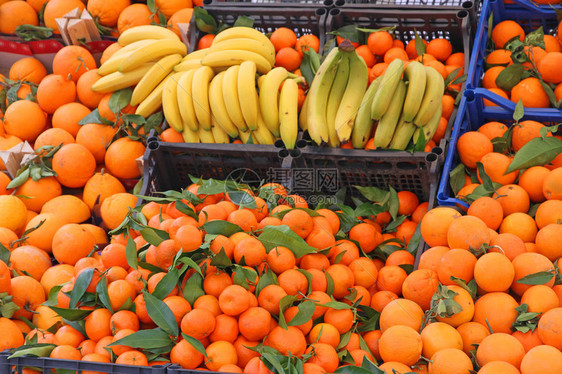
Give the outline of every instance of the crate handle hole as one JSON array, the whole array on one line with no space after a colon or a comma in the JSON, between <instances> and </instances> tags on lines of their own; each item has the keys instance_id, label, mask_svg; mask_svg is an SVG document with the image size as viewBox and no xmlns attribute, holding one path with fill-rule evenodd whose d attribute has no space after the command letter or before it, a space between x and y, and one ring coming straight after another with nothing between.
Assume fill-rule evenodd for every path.
<instances>
[{"instance_id":1,"label":"crate handle hole","mask_svg":"<svg viewBox=\"0 0 562 374\"><path fill-rule=\"evenodd\" d=\"M159 147L159 142L157 141L151 141L147 143L148 148L153 151L157 150Z\"/></svg>"},{"instance_id":2,"label":"crate handle hole","mask_svg":"<svg viewBox=\"0 0 562 374\"><path fill-rule=\"evenodd\" d=\"M475 95L474 91L469 89L470 90L465 90L464 94L467 100L467 102L474 102L475 100Z\"/></svg>"},{"instance_id":3,"label":"crate handle hole","mask_svg":"<svg viewBox=\"0 0 562 374\"><path fill-rule=\"evenodd\" d=\"M300 157L300 156L302 153L300 149L296 148L290 151L290 155L293 159L294 158Z\"/></svg>"},{"instance_id":4,"label":"crate handle hole","mask_svg":"<svg viewBox=\"0 0 562 374\"><path fill-rule=\"evenodd\" d=\"M438 156L442 154L443 154L443 149L440 147L437 146L432 148L431 152L437 155Z\"/></svg>"},{"instance_id":5,"label":"crate handle hole","mask_svg":"<svg viewBox=\"0 0 562 374\"><path fill-rule=\"evenodd\" d=\"M462 7L467 10L468 10L472 9L474 5L472 1L466 1L462 3Z\"/></svg>"},{"instance_id":6,"label":"crate handle hole","mask_svg":"<svg viewBox=\"0 0 562 374\"><path fill-rule=\"evenodd\" d=\"M341 13L340 9L336 8L332 8L331 10L330 8L329 14L332 16L336 16L340 14Z\"/></svg>"},{"instance_id":7,"label":"crate handle hole","mask_svg":"<svg viewBox=\"0 0 562 374\"><path fill-rule=\"evenodd\" d=\"M296 142L296 147L301 148L307 147L308 143L306 140L302 139L301 139Z\"/></svg>"},{"instance_id":8,"label":"crate handle hole","mask_svg":"<svg viewBox=\"0 0 562 374\"><path fill-rule=\"evenodd\" d=\"M345 5L346 1L344 0L336 0L335 5L337 6L341 6Z\"/></svg>"},{"instance_id":9,"label":"crate handle hole","mask_svg":"<svg viewBox=\"0 0 562 374\"><path fill-rule=\"evenodd\" d=\"M317 8L315 12L316 16L321 16L325 14L326 14L327 11L326 8ZM331 2L331 0L330 0L326 2ZM327 5L330 6L332 5Z\"/></svg>"},{"instance_id":10,"label":"crate handle hole","mask_svg":"<svg viewBox=\"0 0 562 374\"><path fill-rule=\"evenodd\" d=\"M286 149L282 149L280 150L279 150L278 154L280 158L287 158L285 157L289 156L289 151Z\"/></svg>"},{"instance_id":11,"label":"crate handle hole","mask_svg":"<svg viewBox=\"0 0 562 374\"><path fill-rule=\"evenodd\" d=\"M426 157L426 161L429 162L433 162L437 160L438 156L436 153L430 152Z\"/></svg>"},{"instance_id":12,"label":"crate handle hole","mask_svg":"<svg viewBox=\"0 0 562 374\"><path fill-rule=\"evenodd\" d=\"M275 141L274 146L277 148L284 148L284 142L280 139L279 139Z\"/></svg>"},{"instance_id":13,"label":"crate handle hole","mask_svg":"<svg viewBox=\"0 0 562 374\"><path fill-rule=\"evenodd\" d=\"M462 10L457 13L457 18L459 19L463 19L468 17L468 12L466 10Z\"/></svg>"}]
</instances>

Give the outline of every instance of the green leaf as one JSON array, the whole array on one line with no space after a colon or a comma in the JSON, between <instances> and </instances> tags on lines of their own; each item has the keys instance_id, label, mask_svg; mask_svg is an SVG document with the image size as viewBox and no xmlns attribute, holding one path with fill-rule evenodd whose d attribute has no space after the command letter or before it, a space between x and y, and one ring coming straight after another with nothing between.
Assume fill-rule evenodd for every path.
<instances>
[{"instance_id":1,"label":"green leaf","mask_svg":"<svg viewBox=\"0 0 562 374\"><path fill-rule=\"evenodd\" d=\"M232 266L232 262L225 252L224 248L220 248L222 249L216 255L212 257L210 265L215 266L223 268Z\"/></svg>"},{"instance_id":2,"label":"green leaf","mask_svg":"<svg viewBox=\"0 0 562 374\"><path fill-rule=\"evenodd\" d=\"M314 312L316 306L314 302L310 300L306 300L298 305L299 310L295 316L288 322L288 326L297 326L305 323L311 319Z\"/></svg>"},{"instance_id":3,"label":"green leaf","mask_svg":"<svg viewBox=\"0 0 562 374\"><path fill-rule=\"evenodd\" d=\"M473 279L467 284L464 280L464 279L452 276L449 278L459 286L467 291L473 299L476 299L477 295L477 285L475 280Z\"/></svg>"},{"instance_id":4,"label":"green leaf","mask_svg":"<svg viewBox=\"0 0 562 374\"><path fill-rule=\"evenodd\" d=\"M285 310L291 306L297 299L297 295L286 295L280 300L279 305L279 326L287 330L288 325L287 324L285 320L284 315Z\"/></svg>"},{"instance_id":5,"label":"green leaf","mask_svg":"<svg viewBox=\"0 0 562 374\"><path fill-rule=\"evenodd\" d=\"M423 41L423 40L420 36L417 30L414 27L415 41L415 47L416 53L420 56L424 55L426 52L426 45Z\"/></svg>"},{"instance_id":6,"label":"green leaf","mask_svg":"<svg viewBox=\"0 0 562 374\"><path fill-rule=\"evenodd\" d=\"M273 214L272 216L278 218L282 220L285 215L294 210L300 210L304 211L310 215L312 217L317 217L322 215L317 212L317 211L310 209L306 208L302 208L298 208L286 209L279 212Z\"/></svg>"},{"instance_id":7,"label":"green leaf","mask_svg":"<svg viewBox=\"0 0 562 374\"><path fill-rule=\"evenodd\" d=\"M530 45L533 46L537 46L543 49L545 48L543 27L539 26L538 28L532 31L525 36L525 43Z\"/></svg>"},{"instance_id":8,"label":"green leaf","mask_svg":"<svg viewBox=\"0 0 562 374\"><path fill-rule=\"evenodd\" d=\"M197 28L201 31L205 33L209 33L214 34L217 32L217 24L215 20L212 16L208 14L207 10L206 10L201 7L195 7L194 9L193 16L195 20Z\"/></svg>"},{"instance_id":9,"label":"green leaf","mask_svg":"<svg viewBox=\"0 0 562 374\"><path fill-rule=\"evenodd\" d=\"M204 357L208 358L206 351L202 343L198 340L186 334L182 333L182 337L190 344L199 352L204 355Z\"/></svg>"},{"instance_id":10,"label":"green leaf","mask_svg":"<svg viewBox=\"0 0 562 374\"><path fill-rule=\"evenodd\" d=\"M516 282L518 283L528 285L542 285L548 283L551 279L555 277L555 273L552 271L543 271L535 273L534 273L521 278Z\"/></svg>"},{"instance_id":11,"label":"green leaf","mask_svg":"<svg viewBox=\"0 0 562 374\"><path fill-rule=\"evenodd\" d=\"M352 306L349 305L345 303L337 301L331 301L324 304L317 304L317 305L326 307L338 310L352 309Z\"/></svg>"},{"instance_id":12,"label":"green leaf","mask_svg":"<svg viewBox=\"0 0 562 374\"><path fill-rule=\"evenodd\" d=\"M47 300L41 305L50 306L54 306L58 305L57 296L64 284L63 284L52 287L47 298Z\"/></svg>"},{"instance_id":13,"label":"green leaf","mask_svg":"<svg viewBox=\"0 0 562 374\"><path fill-rule=\"evenodd\" d=\"M255 293L256 296L259 296L259 294L263 288L267 287L268 285L275 284L279 284L275 275L272 271L268 270L266 273L262 274L256 286Z\"/></svg>"},{"instance_id":14,"label":"green leaf","mask_svg":"<svg viewBox=\"0 0 562 374\"><path fill-rule=\"evenodd\" d=\"M371 203L372 202L367 202L360 204L355 210L355 216L360 217L365 217L376 216L381 213L387 210L386 209L386 208L380 205Z\"/></svg>"},{"instance_id":15,"label":"green leaf","mask_svg":"<svg viewBox=\"0 0 562 374\"><path fill-rule=\"evenodd\" d=\"M516 123L517 123L523 118L524 114L524 107L522 103L522 102L521 98L517 103L513 114L513 118Z\"/></svg>"},{"instance_id":16,"label":"green leaf","mask_svg":"<svg viewBox=\"0 0 562 374\"><path fill-rule=\"evenodd\" d=\"M483 165L481 162L477 162L478 175L482 181L482 185L486 191L490 192L494 192L495 191L494 186L491 179L490 178L486 173Z\"/></svg>"},{"instance_id":17,"label":"green leaf","mask_svg":"<svg viewBox=\"0 0 562 374\"><path fill-rule=\"evenodd\" d=\"M107 285L107 279L105 274L104 274L99 281L96 287L96 292L99 299L102 305L112 313L114 313L114 310L112 308L108 292Z\"/></svg>"},{"instance_id":18,"label":"green leaf","mask_svg":"<svg viewBox=\"0 0 562 374\"><path fill-rule=\"evenodd\" d=\"M167 347L173 347L174 342L170 338L168 333L159 328L144 330L140 330L132 334L118 340L108 345L109 346L122 345L134 348L146 349L149 350Z\"/></svg>"},{"instance_id":19,"label":"green leaf","mask_svg":"<svg viewBox=\"0 0 562 374\"><path fill-rule=\"evenodd\" d=\"M373 372L369 370L364 368L352 365L347 365L345 366L339 367L338 369L334 371L334 373L349 374L373 374ZM382 373L384 374L384 371L383 371L379 369L378 373Z\"/></svg>"},{"instance_id":20,"label":"green leaf","mask_svg":"<svg viewBox=\"0 0 562 374\"><path fill-rule=\"evenodd\" d=\"M289 248L294 254L297 259L307 254L316 252L316 249L310 246L299 236L295 233L286 225L281 225L279 226L265 226L258 239L265 247L268 252L273 248L281 246Z\"/></svg>"},{"instance_id":21,"label":"green leaf","mask_svg":"<svg viewBox=\"0 0 562 374\"><path fill-rule=\"evenodd\" d=\"M323 271L326 277L327 282L327 286L326 293L330 296L332 296L335 286L333 279L329 273L324 270Z\"/></svg>"},{"instance_id":22,"label":"green leaf","mask_svg":"<svg viewBox=\"0 0 562 374\"><path fill-rule=\"evenodd\" d=\"M199 297L205 294L203 287L203 278L199 273L195 273L190 276L185 285L183 293L184 298L192 305Z\"/></svg>"},{"instance_id":23,"label":"green leaf","mask_svg":"<svg viewBox=\"0 0 562 374\"><path fill-rule=\"evenodd\" d=\"M132 88L126 88L114 92L110 97L108 104L109 109L116 115L120 113L130 102L132 94Z\"/></svg>"},{"instance_id":24,"label":"green leaf","mask_svg":"<svg viewBox=\"0 0 562 374\"><path fill-rule=\"evenodd\" d=\"M173 268L164 276L156 286L152 294L156 298L161 300L168 296L172 291L178 284L180 273L177 268Z\"/></svg>"},{"instance_id":25,"label":"green leaf","mask_svg":"<svg viewBox=\"0 0 562 374\"><path fill-rule=\"evenodd\" d=\"M1 242L0 245L0 260L4 262L6 265L10 265L10 261L9 261L11 253L9 249L5 247Z\"/></svg>"},{"instance_id":26,"label":"green leaf","mask_svg":"<svg viewBox=\"0 0 562 374\"><path fill-rule=\"evenodd\" d=\"M155 229L151 227L145 227L139 231L142 237L149 243L155 246L157 246L161 244L164 240L166 240L170 239L170 238L169 234L165 231L157 229Z\"/></svg>"},{"instance_id":27,"label":"green leaf","mask_svg":"<svg viewBox=\"0 0 562 374\"><path fill-rule=\"evenodd\" d=\"M515 125L510 127L509 127L502 137L497 137L492 139L493 149L494 152L507 154L510 152L511 148L511 143L512 133Z\"/></svg>"},{"instance_id":28,"label":"green leaf","mask_svg":"<svg viewBox=\"0 0 562 374\"><path fill-rule=\"evenodd\" d=\"M303 50L303 58L301 62L300 68L301 72L307 83L310 86L318 69L320 65L320 58L318 54L314 50L309 48L308 50Z\"/></svg>"},{"instance_id":29,"label":"green leaf","mask_svg":"<svg viewBox=\"0 0 562 374\"><path fill-rule=\"evenodd\" d=\"M518 170L525 169L535 166L545 165L549 163L562 152L562 141L554 137L539 137L531 140L522 147L515 155L505 174Z\"/></svg>"},{"instance_id":30,"label":"green leaf","mask_svg":"<svg viewBox=\"0 0 562 374\"><path fill-rule=\"evenodd\" d=\"M261 358L260 358L265 365L271 370L279 374L286 374L281 364L281 361L284 357L278 354L274 354L270 352L264 351L261 356Z\"/></svg>"},{"instance_id":31,"label":"green leaf","mask_svg":"<svg viewBox=\"0 0 562 374\"><path fill-rule=\"evenodd\" d=\"M258 276L257 272L255 270L246 268L242 266L236 265L234 271L233 283L241 286L246 289L250 289L250 283L255 284L257 280ZM222 249L221 252L225 252Z\"/></svg>"},{"instance_id":32,"label":"green leaf","mask_svg":"<svg viewBox=\"0 0 562 374\"><path fill-rule=\"evenodd\" d=\"M85 293L92 280L93 274L96 269L94 268L89 268L81 272L81 273L77 278L74 285L72 292L71 292L69 304L70 308L74 308Z\"/></svg>"},{"instance_id":33,"label":"green leaf","mask_svg":"<svg viewBox=\"0 0 562 374\"><path fill-rule=\"evenodd\" d=\"M364 197L370 201L375 202L380 202L384 200L390 192L376 187L364 187L356 185L354 185L355 188L359 190L359 191Z\"/></svg>"},{"instance_id":34,"label":"green leaf","mask_svg":"<svg viewBox=\"0 0 562 374\"><path fill-rule=\"evenodd\" d=\"M91 112L80 120L78 123L79 125L83 125L91 123L97 124L112 125L113 125L113 122L108 120L100 115L99 110L96 108Z\"/></svg>"},{"instance_id":35,"label":"green leaf","mask_svg":"<svg viewBox=\"0 0 562 374\"><path fill-rule=\"evenodd\" d=\"M413 236L411 237L407 247L408 252L409 252L414 255L416 254L422 240L421 230L420 227L421 223L418 223L418 224L415 231Z\"/></svg>"},{"instance_id":36,"label":"green leaf","mask_svg":"<svg viewBox=\"0 0 562 374\"><path fill-rule=\"evenodd\" d=\"M0 316L10 319L11 319L16 311L20 310L20 307L12 301L7 301L12 299L12 297L10 296L4 300L0 306Z\"/></svg>"},{"instance_id":37,"label":"green leaf","mask_svg":"<svg viewBox=\"0 0 562 374\"><path fill-rule=\"evenodd\" d=\"M126 245L126 256L127 262L130 267L134 269L138 269L138 264L137 251L136 244L131 235L128 229L127 231L127 235L128 237Z\"/></svg>"},{"instance_id":38,"label":"green leaf","mask_svg":"<svg viewBox=\"0 0 562 374\"><path fill-rule=\"evenodd\" d=\"M250 209L256 209L257 207L256 202L253 196L252 196L247 192L243 190L239 190L237 191L229 192L228 195L232 202L240 207L242 207Z\"/></svg>"},{"instance_id":39,"label":"green leaf","mask_svg":"<svg viewBox=\"0 0 562 374\"><path fill-rule=\"evenodd\" d=\"M148 315L156 324L160 328L171 335L178 336L179 332L178 324L175 319L174 315L168 306L161 300L149 293L145 291L143 291L144 298Z\"/></svg>"},{"instance_id":40,"label":"green leaf","mask_svg":"<svg viewBox=\"0 0 562 374\"><path fill-rule=\"evenodd\" d=\"M30 173L29 167L25 166L23 168L18 170L18 173L16 177L10 181L6 187L6 189L10 189L18 187L24 183L29 179Z\"/></svg>"},{"instance_id":41,"label":"green leaf","mask_svg":"<svg viewBox=\"0 0 562 374\"><path fill-rule=\"evenodd\" d=\"M254 24L254 20L252 18L245 16L238 16L234 24L233 23L233 27L248 27L253 28Z\"/></svg>"},{"instance_id":42,"label":"green leaf","mask_svg":"<svg viewBox=\"0 0 562 374\"><path fill-rule=\"evenodd\" d=\"M25 41L35 41L48 39L52 37L54 30L48 27L44 27L27 24L23 24L16 27L15 32L17 36Z\"/></svg>"},{"instance_id":43,"label":"green leaf","mask_svg":"<svg viewBox=\"0 0 562 374\"><path fill-rule=\"evenodd\" d=\"M511 89L521 81L525 69L523 65L518 63L513 63L502 70L496 78L495 82L497 86L503 90L507 91L511 91Z\"/></svg>"},{"instance_id":44,"label":"green leaf","mask_svg":"<svg viewBox=\"0 0 562 374\"><path fill-rule=\"evenodd\" d=\"M233 223L227 221L221 220L214 220L206 223L201 227L207 234L214 235L223 235L229 237L235 233L245 231L241 227Z\"/></svg>"},{"instance_id":45,"label":"green leaf","mask_svg":"<svg viewBox=\"0 0 562 374\"><path fill-rule=\"evenodd\" d=\"M396 191L393 187L389 185L389 214L390 212L392 219L396 219L398 211L399 205L399 201L398 196Z\"/></svg>"},{"instance_id":46,"label":"green leaf","mask_svg":"<svg viewBox=\"0 0 562 374\"><path fill-rule=\"evenodd\" d=\"M359 33L357 29L357 25L351 24L342 27L334 31L326 33L329 34L339 36L344 39L347 39L352 42L358 43L360 42L359 37Z\"/></svg>"},{"instance_id":47,"label":"green leaf","mask_svg":"<svg viewBox=\"0 0 562 374\"><path fill-rule=\"evenodd\" d=\"M12 352L8 359L19 357L27 356L42 357L48 357L52 351L56 346L55 344L43 343L38 343L40 344L25 345L15 348Z\"/></svg>"},{"instance_id":48,"label":"green leaf","mask_svg":"<svg viewBox=\"0 0 562 374\"><path fill-rule=\"evenodd\" d=\"M78 321L83 319L93 311L91 310L78 309L70 308L63 308L52 306L48 306L60 316L66 320L73 321Z\"/></svg>"},{"instance_id":49,"label":"green leaf","mask_svg":"<svg viewBox=\"0 0 562 374\"><path fill-rule=\"evenodd\" d=\"M406 220L407 216L403 215L396 217L390 222L385 226L384 231L385 233L394 232L395 232L398 226L399 226Z\"/></svg>"}]
</instances>

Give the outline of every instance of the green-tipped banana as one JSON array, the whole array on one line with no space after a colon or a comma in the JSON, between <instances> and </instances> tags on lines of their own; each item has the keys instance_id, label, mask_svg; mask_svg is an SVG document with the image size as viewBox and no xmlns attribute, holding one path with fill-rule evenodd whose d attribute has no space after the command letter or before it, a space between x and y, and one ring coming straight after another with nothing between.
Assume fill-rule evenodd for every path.
<instances>
[{"instance_id":1,"label":"green-tipped banana","mask_svg":"<svg viewBox=\"0 0 562 374\"><path fill-rule=\"evenodd\" d=\"M407 121L413 121L419 109L423 99L426 86L426 70L423 64L417 61L411 61L404 70L404 76L408 83L406 95L403 108L404 118Z\"/></svg>"},{"instance_id":2,"label":"green-tipped banana","mask_svg":"<svg viewBox=\"0 0 562 374\"><path fill-rule=\"evenodd\" d=\"M273 145L276 139L275 137L269 130L263 121L263 119L260 112L258 110L258 126L256 130L252 132L253 137L255 137L258 143L264 145Z\"/></svg>"},{"instance_id":3,"label":"green-tipped banana","mask_svg":"<svg viewBox=\"0 0 562 374\"><path fill-rule=\"evenodd\" d=\"M257 130L258 124L259 100L256 88L256 64L252 61L244 61L239 67L237 85L240 107L246 124L250 130Z\"/></svg>"},{"instance_id":4,"label":"green-tipped banana","mask_svg":"<svg viewBox=\"0 0 562 374\"><path fill-rule=\"evenodd\" d=\"M307 95L300 110L299 117L299 127L305 132L308 128L308 117L307 113L309 100L308 99L308 95Z\"/></svg>"},{"instance_id":5,"label":"green-tipped banana","mask_svg":"<svg viewBox=\"0 0 562 374\"><path fill-rule=\"evenodd\" d=\"M230 119L223 97L223 79L226 72L221 72L214 77L209 86L209 99L212 116L214 117L215 121L230 137L234 138L238 137L238 129Z\"/></svg>"},{"instance_id":6,"label":"green-tipped banana","mask_svg":"<svg viewBox=\"0 0 562 374\"><path fill-rule=\"evenodd\" d=\"M184 140L184 142L189 143L199 143L200 141L199 136L197 131L193 131L193 130L186 126L185 125L182 132L182 136Z\"/></svg>"},{"instance_id":7,"label":"green-tipped banana","mask_svg":"<svg viewBox=\"0 0 562 374\"><path fill-rule=\"evenodd\" d=\"M287 149L293 149L296 143L298 134L298 86L295 80L291 79L287 79L281 89L279 100L279 111L280 135Z\"/></svg>"},{"instance_id":8,"label":"green-tipped banana","mask_svg":"<svg viewBox=\"0 0 562 374\"><path fill-rule=\"evenodd\" d=\"M169 39L179 41L179 37L171 30L164 27L153 25L143 25L139 26L133 27L122 32L118 39L118 43L125 46L130 44L134 42L146 39Z\"/></svg>"},{"instance_id":9,"label":"green-tipped banana","mask_svg":"<svg viewBox=\"0 0 562 374\"><path fill-rule=\"evenodd\" d=\"M404 121L401 117L395 131L389 146L390 149L405 150L409 143L417 127L416 125L411 122Z\"/></svg>"},{"instance_id":10,"label":"green-tipped banana","mask_svg":"<svg viewBox=\"0 0 562 374\"><path fill-rule=\"evenodd\" d=\"M192 94L192 90L193 78L195 74L195 70L190 70L183 73L178 80L177 100L184 129L188 127L191 131L196 132L199 126L199 124L194 106Z\"/></svg>"},{"instance_id":11,"label":"green-tipped banana","mask_svg":"<svg viewBox=\"0 0 562 374\"><path fill-rule=\"evenodd\" d=\"M371 106L371 118L378 121L384 114L388 107L393 96L399 81L400 81L404 70L404 65L403 61L399 59L394 59L388 66L383 76L380 84Z\"/></svg>"},{"instance_id":12,"label":"green-tipped banana","mask_svg":"<svg viewBox=\"0 0 562 374\"><path fill-rule=\"evenodd\" d=\"M199 127L202 127L206 130L211 130L211 116L208 92L208 87L210 82L214 75L213 69L207 66L203 66L195 71L192 82L192 96L193 104L199 125Z\"/></svg>"},{"instance_id":13,"label":"green-tipped banana","mask_svg":"<svg viewBox=\"0 0 562 374\"><path fill-rule=\"evenodd\" d=\"M264 76L259 77L264 77L260 87L259 98L260 108L264 122L268 128L275 136L279 137L279 109L278 105L279 97L279 88L281 84L288 76L288 71L282 67L278 67L273 69Z\"/></svg>"},{"instance_id":14,"label":"green-tipped banana","mask_svg":"<svg viewBox=\"0 0 562 374\"><path fill-rule=\"evenodd\" d=\"M178 81L180 77L183 73L174 73L166 82L163 89L162 100L162 104L164 115L167 121L172 128L179 132L183 132L183 125L177 98L177 91Z\"/></svg>"},{"instance_id":15,"label":"green-tipped banana","mask_svg":"<svg viewBox=\"0 0 562 374\"><path fill-rule=\"evenodd\" d=\"M132 93L130 104L131 106L135 106L145 99L164 78L172 71L174 67L181 59L181 55L177 54L173 54L162 58L152 66L135 87Z\"/></svg>"},{"instance_id":16,"label":"green-tipped banana","mask_svg":"<svg viewBox=\"0 0 562 374\"><path fill-rule=\"evenodd\" d=\"M337 135L339 139L342 143L346 143L350 140L357 113L368 84L368 69L363 59L354 51L349 54L350 64L350 74L348 83L346 87L345 92L337 112L335 123Z\"/></svg>"},{"instance_id":17,"label":"green-tipped banana","mask_svg":"<svg viewBox=\"0 0 562 374\"><path fill-rule=\"evenodd\" d=\"M343 53L339 63L337 72L329 93L328 100L326 107L326 124L328 131L329 140L328 142L330 147L339 147L340 143L336 129L336 117L350 78L350 60L349 53Z\"/></svg>"},{"instance_id":18,"label":"green-tipped banana","mask_svg":"<svg viewBox=\"0 0 562 374\"><path fill-rule=\"evenodd\" d=\"M213 134L213 132L209 129L210 130L205 129L201 126L200 126L197 132L199 138L201 143L213 144L215 141Z\"/></svg>"},{"instance_id":19,"label":"green-tipped banana","mask_svg":"<svg viewBox=\"0 0 562 374\"><path fill-rule=\"evenodd\" d=\"M374 146L378 148L387 148L391 141L397 126L402 113L404 101L406 94L406 84L401 80L399 82L389 106L382 118L379 120L374 137Z\"/></svg>"},{"instance_id":20,"label":"green-tipped banana","mask_svg":"<svg viewBox=\"0 0 562 374\"><path fill-rule=\"evenodd\" d=\"M374 122L371 118L371 104L378 89L382 77L378 77L372 81L363 98L356 116L351 138L353 147L359 149L363 149L370 138Z\"/></svg>"},{"instance_id":21,"label":"green-tipped banana","mask_svg":"<svg viewBox=\"0 0 562 374\"><path fill-rule=\"evenodd\" d=\"M338 48L333 48L320 66L312 82L308 93L307 122L307 128L312 140L318 144L327 143L329 140L329 135L326 123L326 108L330 89L335 78L342 55Z\"/></svg>"},{"instance_id":22,"label":"green-tipped banana","mask_svg":"<svg viewBox=\"0 0 562 374\"><path fill-rule=\"evenodd\" d=\"M229 116L240 132L247 131L248 127L245 122L240 106L240 103L238 93L238 80L239 66L235 65L226 70L223 79L223 86L222 86L224 102L226 106Z\"/></svg>"},{"instance_id":23,"label":"green-tipped banana","mask_svg":"<svg viewBox=\"0 0 562 374\"><path fill-rule=\"evenodd\" d=\"M135 85L142 79L147 72L154 64L152 63L147 63L134 70L124 73L116 71L101 78L94 83L91 87L92 91L106 93L115 91Z\"/></svg>"},{"instance_id":24,"label":"green-tipped banana","mask_svg":"<svg viewBox=\"0 0 562 374\"><path fill-rule=\"evenodd\" d=\"M226 68L235 65L239 65L246 61L251 61L255 63L257 71L261 74L264 74L270 71L272 67L271 63L264 57L258 53L245 50L222 50L220 51L209 52L202 60L202 64L208 66L215 68Z\"/></svg>"},{"instance_id":25,"label":"green-tipped banana","mask_svg":"<svg viewBox=\"0 0 562 374\"><path fill-rule=\"evenodd\" d=\"M426 70L426 79L427 79L425 91L423 99L419 109L413 121L416 125L421 127L427 125L435 113L438 107L442 106L442 99L444 92L444 79L438 71L432 67L424 66Z\"/></svg>"},{"instance_id":26,"label":"green-tipped banana","mask_svg":"<svg viewBox=\"0 0 562 374\"><path fill-rule=\"evenodd\" d=\"M230 139L228 135L220 125L216 122L216 118L212 116L212 127L211 131L216 144L226 144L230 143Z\"/></svg>"},{"instance_id":27,"label":"green-tipped banana","mask_svg":"<svg viewBox=\"0 0 562 374\"><path fill-rule=\"evenodd\" d=\"M247 144L249 141L251 137L251 131L240 131L239 133L239 137L242 142L242 143Z\"/></svg>"},{"instance_id":28,"label":"green-tipped banana","mask_svg":"<svg viewBox=\"0 0 562 374\"><path fill-rule=\"evenodd\" d=\"M210 53L218 51L231 50L244 50L254 52L259 54L266 58L272 66L275 64L275 52L274 48L271 48L271 42L269 45L262 42L254 39L244 38L237 38L235 39L230 39L211 44L213 45L208 49L209 54Z\"/></svg>"},{"instance_id":29,"label":"green-tipped banana","mask_svg":"<svg viewBox=\"0 0 562 374\"><path fill-rule=\"evenodd\" d=\"M432 139L439 125L441 119L442 113L442 106L439 106L430 120L425 126L420 128L418 127L413 136L414 143L416 143L419 136L419 132L423 130L425 143Z\"/></svg>"},{"instance_id":30,"label":"green-tipped banana","mask_svg":"<svg viewBox=\"0 0 562 374\"><path fill-rule=\"evenodd\" d=\"M148 62L155 62L166 55L175 54L179 54L183 56L188 52L185 44L178 40L164 39L162 40L157 40L147 44L137 49L124 61L120 64L118 70L124 73L135 69L141 65Z\"/></svg>"},{"instance_id":31,"label":"green-tipped banana","mask_svg":"<svg viewBox=\"0 0 562 374\"><path fill-rule=\"evenodd\" d=\"M157 111L162 105L162 100L163 88L167 81L173 74L172 72L160 82L152 91L137 107L135 113L142 116L146 118L150 115Z\"/></svg>"}]
</instances>

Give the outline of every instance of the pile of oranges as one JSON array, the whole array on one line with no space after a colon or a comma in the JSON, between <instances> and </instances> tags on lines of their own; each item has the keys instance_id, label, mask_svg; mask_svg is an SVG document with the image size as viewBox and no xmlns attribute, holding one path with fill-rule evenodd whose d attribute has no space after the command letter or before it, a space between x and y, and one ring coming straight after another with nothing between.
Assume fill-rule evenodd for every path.
<instances>
[{"instance_id":1,"label":"pile of oranges","mask_svg":"<svg viewBox=\"0 0 562 374\"><path fill-rule=\"evenodd\" d=\"M544 45L535 45L530 42L524 45L522 51L527 57L527 61L521 63L530 76L522 79L508 91L498 86L497 79L502 70L520 60L520 56L514 52L515 59L511 58L513 47L507 48L514 40L524 43L527 34L518 23L512 20L505 20L492 27L491 36L495 49L488 54L485 59L486 69L482 79L482 86L494 93L516 103L521 100L524 107L541 108L549 108L552 104L549 98L549 94L541 83L540 77L554 94L557 103L562 99L562 78L559 71L559 67L562 62L562 42L560 30L562 30L559 24L557 36L544 35ZM492 106L497 104L485 99L485 105Z\"/></svg>"}]
</instances>

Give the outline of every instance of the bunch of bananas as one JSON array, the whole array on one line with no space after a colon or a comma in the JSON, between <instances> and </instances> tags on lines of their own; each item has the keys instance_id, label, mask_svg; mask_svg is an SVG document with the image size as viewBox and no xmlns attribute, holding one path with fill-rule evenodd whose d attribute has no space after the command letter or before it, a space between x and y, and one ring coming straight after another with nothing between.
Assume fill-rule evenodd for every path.
<instances>
[{"instance_id":1,"label":"bunch of bananas","mask_svg":"<svg viewBox=\"0 0 562 374\"><path fill-rule=\"evenodd\" d=\"M422 131L426 141L432 138L436 131L442 115L442 98L444 94L444 80L440 73L435 69L416 61L409 62L405 69L403 60L396 59L390 63L384 74L373 81L364 96L356 118L351 139L354 148L363 148L369 139L375 121L378 121L374 136L374 146L378 148L387 148L405 150L412 138L415 144L419 138Z\"/></svg>"}]
</instances>

